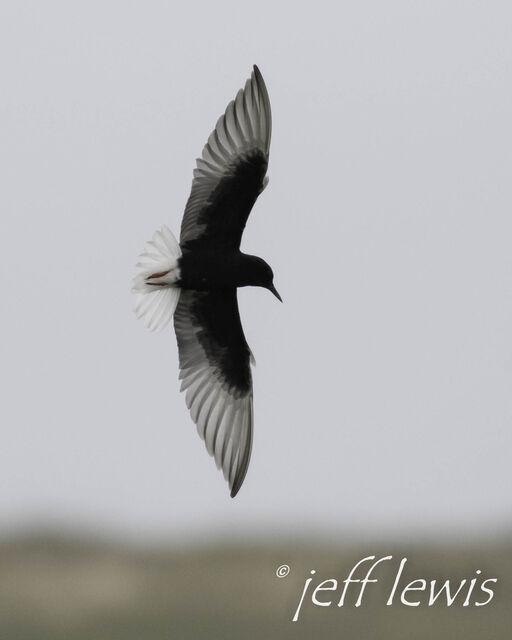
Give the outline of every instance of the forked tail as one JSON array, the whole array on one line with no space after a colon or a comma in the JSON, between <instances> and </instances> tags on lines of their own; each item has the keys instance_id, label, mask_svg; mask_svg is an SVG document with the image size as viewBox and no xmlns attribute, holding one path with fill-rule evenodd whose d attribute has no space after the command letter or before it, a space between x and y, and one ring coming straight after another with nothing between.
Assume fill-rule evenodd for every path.
<instances>
[{"instance_id":1,"label":"forked tail","mask_svg":"<svg viewBox=\"0 0 512 640\"><path fill-rule=\"evenodd\" d=\"M179 299L181 290L177 284L180 278L179 261L182 254L179 244L170 230L165 225L154 233L152 240L147 243L139 257L133 281L132 292L136 294L137 299L134 311L138 318L142 319L146 327L153 331L159 331L166 327L172 318Z\"/></svg>"}]
</instances>

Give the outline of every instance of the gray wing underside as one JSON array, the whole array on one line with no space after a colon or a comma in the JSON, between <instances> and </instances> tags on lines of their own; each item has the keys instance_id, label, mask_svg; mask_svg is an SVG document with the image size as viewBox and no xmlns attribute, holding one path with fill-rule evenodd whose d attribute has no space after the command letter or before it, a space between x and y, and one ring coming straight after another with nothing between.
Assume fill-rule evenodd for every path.
<instances>
[{"instance_id":1,"label":"gray wing underside","mask_svg":"<svg viewBox=\"0 0 512 640\"><path fill-rule=\"evenodd\" d=\"M241 159L252 152L261 152L268 162L271 134L271 110L267 90L259 69L255 65L253 71L244 88L240 89L235 99L229 103L224 114L220 117L202 152L202 157L197 159L191 190L182 221L180 239L181 245L200 236L205 229L206 223L201 217L201 213L212 197L221 180L230 174Z\"/></svg>"},{"instance_id":2,"label":"gray wing underside","mask_svg":"<svg viewBox=\"0 0 512 640\"><path fill-rule=\"evenodd\" d=\"M235 496L243 483L249 463L252 444L253 422L253 401L252 384L241 391L227 382L221 366L217 360L217 355L222 355L223 349L214 339L207 336L209 342L205 346L204 329L193 309L201 292L183 290L174 317L174 322L179 352L181 391L186 391L186 403L200 436L204 440L208 453L214 457L217 467L221 468L231 491L231 497Z\"/></svg>"}]
</instances>

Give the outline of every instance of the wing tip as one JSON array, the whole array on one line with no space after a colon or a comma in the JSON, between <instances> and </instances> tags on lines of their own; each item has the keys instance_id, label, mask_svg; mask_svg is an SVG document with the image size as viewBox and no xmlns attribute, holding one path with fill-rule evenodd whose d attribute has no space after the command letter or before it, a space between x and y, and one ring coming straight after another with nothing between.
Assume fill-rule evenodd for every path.
<instances>
[{"instance_id":1,"label":"wing tip","mask_svg":"<svg viewBox=\"0 0 512 640\"><path fill-rule=\"evenodd\" d=\"M235 498L242 486L248 469L248 463L243 470L241 469L238 477L236 477L231 488L230 495L231 498Z\"/></svg>"},{"instance_id":2,"label":"wing tip","mask_svg":"<svg viewBox=\"0 0 512 640\"><path fill-rule=\"evenodd\" d=\"M230 492L231 499L236 496L243 484L247 473L251 457L253 434L253 400L251 395L249 399L249 419L247 437L244 448L241 461L236 472L232 486L230 483L231 494Z\"/></svg>"},{"instance_id":3,"label":"wing tip","mask_svg":"<svg viewBox=\"0 0 512 640\"><path fill-rule=\"evenodd\" d=\"M266 86L261 72L259 68L255 63L253 66L253 74L255 78L257 85L264 88L265 93L269 94L266 90Z\"/></svg>"},{"instance_id":4,"label":"wing tip","mask_svg":"<svg viewBox=\"0 0 512 640\"><path fill-rule=\"evenodd\" d=\"M244 482L247 472L249 464L249 459L247 459L245 463L238 471L238 473L233 482L233 485L231 486L230 497L232 498L236 497L242 486Z\"/></svg>"},{"instance_id":5,"label":"wing tip","mask_svg":"<svg viewBox=\"0 0 512 640\"><path fill-rule=\"evenodd\" d=\"M270 145L272 126L272 117L270 100L267 88L259 67L255 64L253 64L253 71L252 76L260 93L263 100L263 108L267 122L266 126L267 132L265 143L265 151L268 157L270 149Z\"/></svg>"}]
</instances>

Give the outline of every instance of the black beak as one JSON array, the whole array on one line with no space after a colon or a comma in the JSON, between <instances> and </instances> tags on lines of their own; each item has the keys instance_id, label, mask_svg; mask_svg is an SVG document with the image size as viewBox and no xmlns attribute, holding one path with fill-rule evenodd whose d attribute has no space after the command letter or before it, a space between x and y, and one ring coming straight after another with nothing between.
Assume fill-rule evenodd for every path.
<instances>
[{"instance_id":1,"label":"black beak","mask_svg":"<svg viewBox=\"0 0 512 640\"><path fill-rule=\"evenodd\" d=\"M267 288L277 297L277 298L281 303L282 301L282 299L275 287L273 283Z\"/></svg>"}]
</instances>

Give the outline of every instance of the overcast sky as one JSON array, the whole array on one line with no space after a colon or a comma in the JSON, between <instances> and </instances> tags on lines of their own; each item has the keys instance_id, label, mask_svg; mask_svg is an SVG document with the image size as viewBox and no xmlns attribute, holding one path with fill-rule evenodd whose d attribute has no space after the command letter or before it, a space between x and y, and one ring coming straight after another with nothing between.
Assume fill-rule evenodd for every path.
<instances>
[{"instance_id":1,"label":"overcast sky","mask_svg":"<svg viewBox=\"0 0 512 640\"><path fill-rule=\"evenodd\" d=\"M133 536L190 535L221 531L325 528L366 532L498 528L511 522L510 466L512 406L512 235L511 11L509 2L231 2L4 2L0 6L0 150L1 372L0 523L5 528L54 519ZM257 62L267 84L274 116L268 187L255 206L244 234L243 249L270 262L284 305L263 289L242 289L239 302L246 336L254 354L255 433L252 460L245 483L235 501L198 437L179 390L174 330L152 335L134 318L130 283L137 254L162 222L178 233L195 161L218 117L249 75Z\"/></svg>"}]
</instances>

